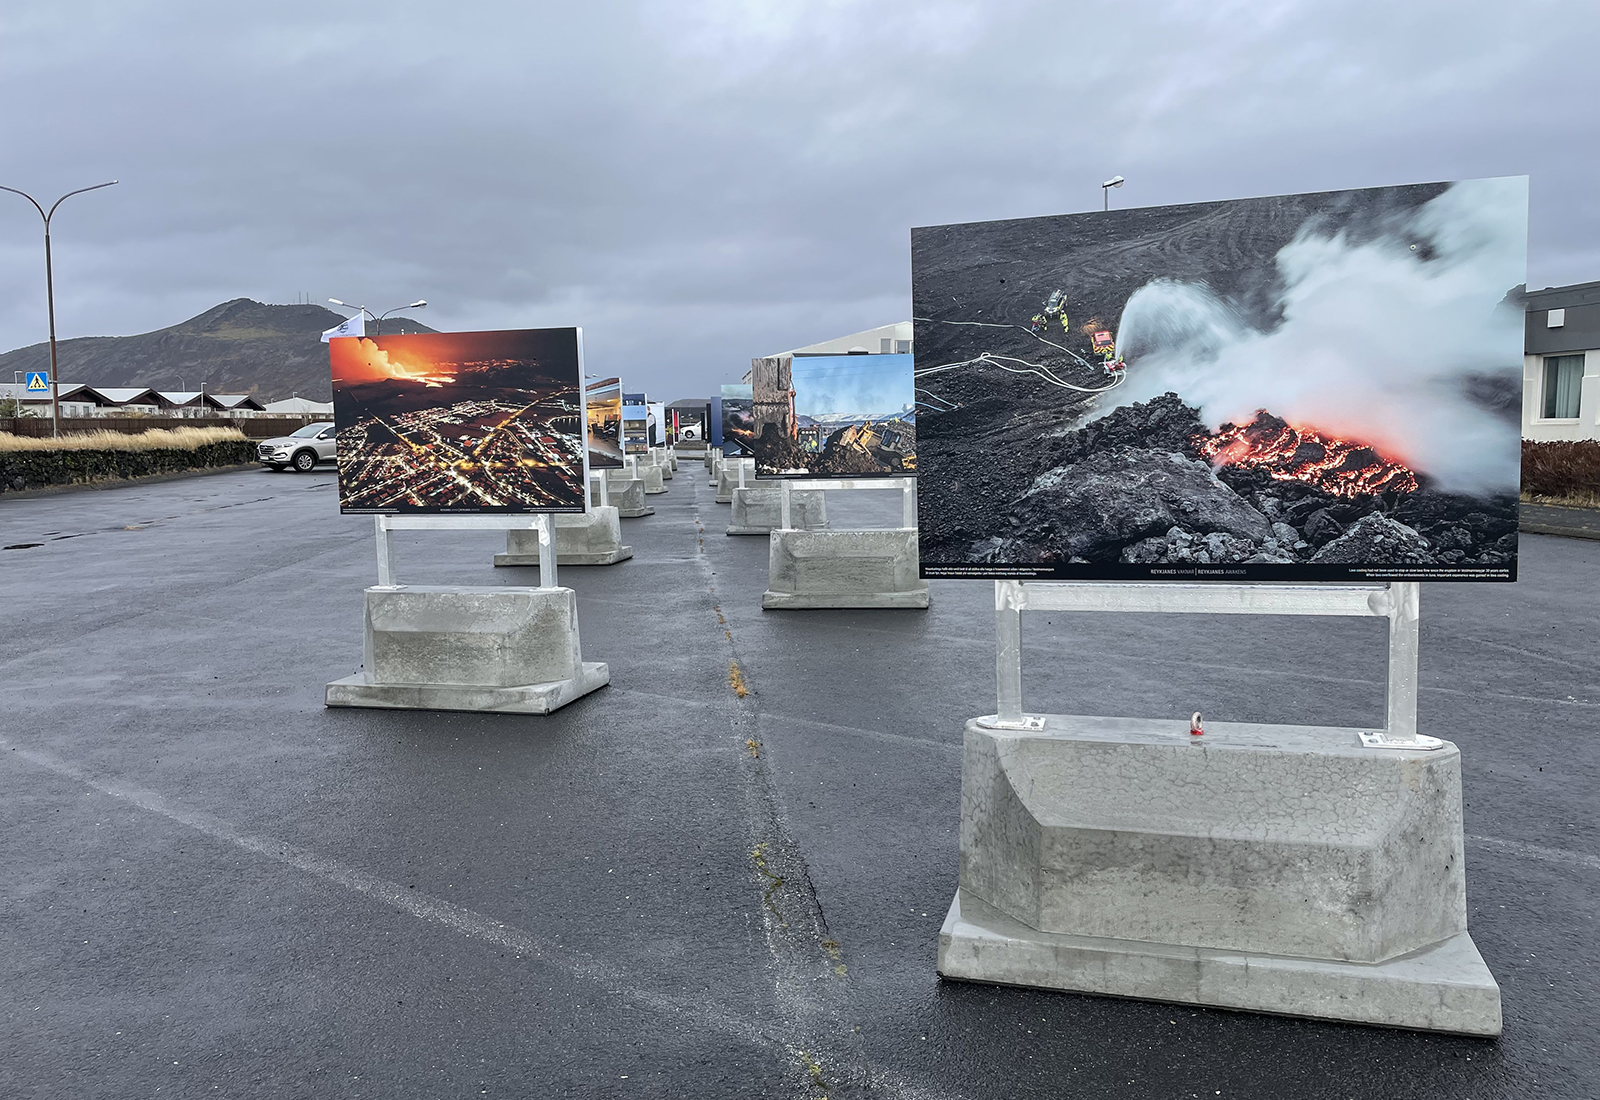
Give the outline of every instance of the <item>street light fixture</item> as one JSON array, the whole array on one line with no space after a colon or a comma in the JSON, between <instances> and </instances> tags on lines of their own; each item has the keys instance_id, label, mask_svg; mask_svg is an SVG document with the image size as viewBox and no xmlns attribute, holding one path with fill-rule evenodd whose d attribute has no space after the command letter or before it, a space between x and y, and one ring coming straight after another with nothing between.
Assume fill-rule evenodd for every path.
<instances>
[{"instance_id":1,"label":"street light fixture","mask_svg":"<svg viewBox=\"0 0 1600 1100\"><path fill-rule=\"evenodd\" d=\"M1102 183L1103 197L1104 201L1103 210L1109 211L1109 190L1113 188L1119 188L1124 185L1125 180L1123 176L1118 175Z\"/></svg>"},{"instance_id":2,"label":"street light fixture","mask_svg":"<svg viewBox=\"0 0 1600 1100\"><path fill-rule=\"evenodd\" d=\"M425 299L420 299L408 305L395 307L380 314L374 314L364 306L351 305L335 298L329 298L328 301L333 304L354 309L374 320L374 335L381 335L381 321L393 313L405 310L417 309L426 307L428 303Z\"/></svg>"},{"instance_id":3,"label":"street light fixture","mask_svg":"<svg viewBox=\"0 0 1600 1100\"><path fill-rule=\"evenodd\" d=\"M53 269L52 264L50 226L55 211L66 199L75 195L117 184L119 180L114 180L68 192L53 203L47 212L38 200L18 189L0 186L0 190L17 194L28 200L40 214L44 224L44 242L47 284L47 304L51 368L50 381L52 413L52 437L59 436L59 381L57 367L57 344L53 300Z\"/></svg>"}]
</instances>

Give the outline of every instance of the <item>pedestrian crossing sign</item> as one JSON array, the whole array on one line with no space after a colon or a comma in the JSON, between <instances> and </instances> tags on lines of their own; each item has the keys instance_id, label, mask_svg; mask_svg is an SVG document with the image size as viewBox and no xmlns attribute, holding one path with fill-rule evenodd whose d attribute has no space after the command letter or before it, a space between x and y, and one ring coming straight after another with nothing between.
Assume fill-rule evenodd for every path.
<instances>
[{"instance_id":1,"label":"pedestrian crossing sign","mask_svg":"<svg viewBox=\"0 0 1600 1100\"><path fill-rule=\"evenodd\" d=\"M27 393L44 392L49 392L49 382L48 373L41 371L27 372L25 389Z\"/></svg>"}]
</instances>

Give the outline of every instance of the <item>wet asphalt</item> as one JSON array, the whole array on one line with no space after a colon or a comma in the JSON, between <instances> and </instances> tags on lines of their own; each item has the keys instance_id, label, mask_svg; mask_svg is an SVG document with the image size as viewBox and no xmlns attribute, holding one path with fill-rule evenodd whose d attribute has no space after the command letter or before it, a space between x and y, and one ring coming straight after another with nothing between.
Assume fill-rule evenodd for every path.
<instances>
[{"instance_id":1,"label":"wet asphalt","mask_svg":"<svg viewBox=\"0 0 1600 1100\"><path fill-rule=\"evenodd\" d=\"M1518 584L1424 586L1420 728L1463 747L1471 933L1502 987L1507 1031L1497 1042L939 980L935 937L956 885L960 738L965 718L993 710L992 589L984 582L934 582L930 611L761 612L767 540L730 536L700 467L685 461L651 516L622 523L635 558L615 567L560 570L579 595L584 657L610 662L613 684L547 718L324 709L323 685L360 667L362 590L375 574L371 519L338 515L332 474L239 473L1 503L0 571L0 1097L1021 1097L1590 1098L1600 1094L1595 916L1600 864L1596 787L1600 715L1600 542L1524 534ZM1024 622L1027 709L1352 724L1382 720L1382 622L1038 614ZM398 534L401 581L477 585L536 583L536 569L492 569L493 532ZM893 494L830 495L833 526L887 526L899 513Z\"/></svg>"}]
</instances>

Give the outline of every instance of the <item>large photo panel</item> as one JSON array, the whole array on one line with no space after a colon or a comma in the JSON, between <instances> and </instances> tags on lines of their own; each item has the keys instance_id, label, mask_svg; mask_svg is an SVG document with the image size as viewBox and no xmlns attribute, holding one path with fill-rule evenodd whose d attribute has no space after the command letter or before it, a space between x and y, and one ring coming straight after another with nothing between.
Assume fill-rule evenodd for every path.
<instances>
[{"instance_id":1,"label":"large photo panel","mask_svg":"<svg viewBox=\"0 0 1600 1100\"><path fill-rule=\"evenodd\" d=\"M753 400L753 386L748 384L722 384L721 389L721 451L724 456L751 456L754 439Z\"/></svg>"},{"instance_id":2,"label":"large photo panel","mask_svg":"<svg viewBox=\"0 0 1600 1100\"><path fill-rule=\"evenodd\" d=\"M334 338L329 343L338 452L337 461L341 511L356 514L583 512L586 506L586 438L579 329L551 329Z\"/></svg>"},{"instance_id":3,"label":"large photo panel","mask_svg":"<svg viewBox=\"0 0 1600 1100\"><path fill-rule=\"evenodd\" d=\"M587 439L589 465L591 469L621 468L624 464L621 440L621 407L622 395L620 379L611 378L590 383L586 389Z\"/></svg>"},{"instance_id":4,"label":"large photo panel","mask_svg":"<svg viewBox=\"0 0 1600 1100\"><path fill-rule=\"evenodd\" d=\"M758 477L801 478L865 478L910 476L916 473L916 423L912 356L908 354L771 357L752 360L754 440L752 445Z\"/></svg>"},{"instance_id":5,"label":"large photo panel","mask_svg":"<svg viewBox=\"0 0 1600 1100\"><path fill-rule=\"evenodd\" d=\"M912 233L921 562L924 577L1231 580L1515 580L1528 181L1513 177L1320 193L915 229Z\"/></svg>"}]
</instances>

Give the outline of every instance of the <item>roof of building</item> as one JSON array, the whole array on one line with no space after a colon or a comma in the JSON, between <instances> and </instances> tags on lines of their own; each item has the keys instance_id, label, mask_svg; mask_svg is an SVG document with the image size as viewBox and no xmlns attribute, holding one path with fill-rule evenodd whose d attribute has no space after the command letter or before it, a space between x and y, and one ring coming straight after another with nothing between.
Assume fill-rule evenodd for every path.
<instances>
[{"instance_id":1,"label":"roof of building","mask_svg":"<svg viewBox=\"0 0 1600 1100\"><path fill-rule=\"evenodd\" d=\"M219 408L228 409L246 408L264 411L264 406L252 396L247 394L228 394L206 393L204 398L208 404L212 404Z\"/></svg>"},{"instance_id":2,"label":"roof of building","mask_svg":"<svg viewBox=\"0 0 1600 1100\"><path fill-rule=\"evenodd\" d=\"M147 388L118 388L84 387L103 397L108 403L116 405L141 404L158 404L159 400L155 390Z\"/></svg>"},{"instance_id":3,"label":"roof of building","mask_svg":"<svg viewBox=\"0 0 1600 1100\"><path fill-rule=\"evenodd\" d=\"M849 354L853 351L874 354L880 353L882 339L910 341L913 337L913 325L911 321L904 321L857 332L790 350L776 353L769 357Z\"/></svg>"},{"instance_id":4,"label":"roof of building","mask_svg":"<svg viewBox=\"0 0 1600 1100\"><path fill-rule=\"evenodd\" d=\"M1528 291L1525 296L1526 308L1530 311L1600 304L1600 280L1555 287L1548 287L1535 291Z\"/></svg>"},{"instance_id":5,"label":"roof of building","mask_svg":"<svg viewBox=\"0 0 1600 1100\"><path fill-rule=\"evenodd\" d=\"M294 397L266 403L264 407L265 412L288 414L331 414L333 409L332 402L318 402L303 398Z\"/></svg>"}]
</instances>

